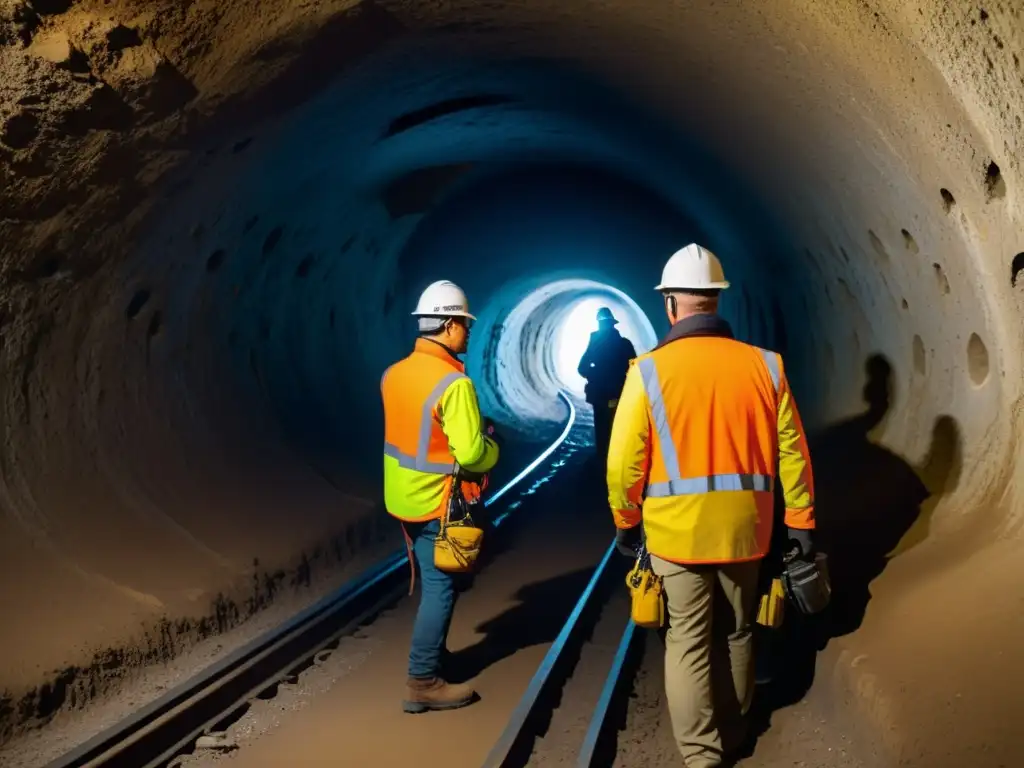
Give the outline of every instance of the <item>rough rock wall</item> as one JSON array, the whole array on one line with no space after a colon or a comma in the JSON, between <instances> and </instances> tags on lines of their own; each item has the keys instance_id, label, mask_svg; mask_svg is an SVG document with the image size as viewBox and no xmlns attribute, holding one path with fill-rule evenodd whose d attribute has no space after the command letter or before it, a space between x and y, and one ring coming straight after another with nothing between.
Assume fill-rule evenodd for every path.
<instances>
[{"instance_id":1,"label":"rough rock wall","mask_svg":"<svg viewBox=\"0 0 1024 768\"><path fill-rule=\"evenodd\" d=\"M313 5L266 0L238 3L5 1L0 6L0 361L4 438L0 469L0 559L5 573L0 630L0 682L26 701L28 715L45 714L43 681L165 618L217 616L216 596L226 590L245 602L256 557L272 574L353 524L374 494L364 455L344 437L352 403L371 403L379 370L400 346L398 253L433 198L386 185L416 167L476 162L523 147L590 159L615 155L611 132L591 139L581 114L541 126L540 113L559 110L558 98L515 123L500 98L478 99L455 140L417 147L397 136L392 153L367 151L398 117L471 86L411 55L419 79L373 78L362 64L385 52L393 69L418 29L452 37L445 50L549 57L621 88L656 112L749 187L784 229L789 251L763 248L728 200L694 193L663 173L736 271L778 273L769 289L790 299L789 341L805 339L822 398L820 421L828 425L871 406L857 438L916 469L932 494L890 566L871 585L873 598L861 628L842 639L873 715L898 724L887 734L897 752L917 749L903 736L921 722L952 723L957 709L926 717L914 700L950 696L951 679L931 672L957 659L962 708L1014 689L1020 674L991 663L995 653L960 654L928 645L936 626L965 643L964 626L984 627L994 639L985 647L1010 653L1023 636L1008 588L983 608L970 600L954 627L943 622L953 586L969 595L978 558L1001 584L1019 585L1024 577L1004 541L1019 534L1022 270L1020 123L1024 108L1024 13L1015 3L899 2L635 3L326 2ZM972 724L971 739L998 738L995 721ZM490 94L511 85L497 77Z\"/></svg>"}]
</instances>

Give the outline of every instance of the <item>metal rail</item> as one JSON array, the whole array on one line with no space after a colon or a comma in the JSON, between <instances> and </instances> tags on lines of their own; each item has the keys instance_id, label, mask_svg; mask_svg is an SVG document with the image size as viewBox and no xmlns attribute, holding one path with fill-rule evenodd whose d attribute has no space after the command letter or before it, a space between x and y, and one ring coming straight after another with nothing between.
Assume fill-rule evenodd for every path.
<instances>
[{"instance_id":1,"label":"metal rail","mask_svg":"<svg viewBox=\"0 0 1024 768\"><path fill-rule=\"evenodd\" d=\"M580 622L580 617L595 596L597 587L607 572L607 567L615 550L614 543L609 546L567 620L536 671L519 703L513 712L505 729L485 759L482 768L503 768L519 761L517 753L529 735L528 722L537 711L542 695L550 690L553 671L565 661L565 650L585 625Z\"/></svg>"},{"instance_id":2,"label":"metal rail","mask_svg":"<svg viewBox=\"0 0 1024 768\"><path fill-rule=\"evenodd\" d=\"M623 670L635 636L636 625L630 617L627 622L600 696L586 733L577 762L577 768L594 768L600 739L605 733L607 715L614 696L618 693L622 693L620 682Z\"/></svg>"},{"instance_id":3,"label":"metal rail","mask_svg":"<svg viewBox=\"0 0 1024 768\"><path fill-rule=\"evenodd\" d=\"M248 643L122 721L51 762L47 768L152 768L166 763L214 726L260 693L289 677L292 670L304 663L331 642L349 632L401 596L408 561L405 549L395 552L358 579L317 602L277 628ZM494 503L535 469L565 441L577 418L572 401L563 391L558 394L569 406L568 420L560 436L528 466L485 501L486 507ZM496 526L506 519L507 511L491 523Z\"/></svg>"}]
</instances>

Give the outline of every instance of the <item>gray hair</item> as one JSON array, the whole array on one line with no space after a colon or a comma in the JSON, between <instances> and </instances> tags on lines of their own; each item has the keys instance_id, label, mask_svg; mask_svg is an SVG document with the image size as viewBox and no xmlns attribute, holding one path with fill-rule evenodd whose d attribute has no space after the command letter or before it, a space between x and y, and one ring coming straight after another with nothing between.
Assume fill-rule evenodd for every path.
<instances>
[{"instance_id":1,"label":"gray hair","mask_svg":"<svg viewBox=\"0 0 1024 768\"><path fill-rule=\"evenodd\" d=\"M435 317L418 317L418 328L420 333L425 333L432 334L440 331L449 318Z\"/></svg>"}]
</instances>

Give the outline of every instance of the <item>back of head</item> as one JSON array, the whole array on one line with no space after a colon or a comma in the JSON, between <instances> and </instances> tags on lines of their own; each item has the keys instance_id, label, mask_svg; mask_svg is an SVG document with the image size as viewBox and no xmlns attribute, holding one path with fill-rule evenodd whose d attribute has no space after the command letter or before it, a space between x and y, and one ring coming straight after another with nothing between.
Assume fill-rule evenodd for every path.
<instances>
[{"instance_id":1,"label":"back of head","mask_svg":"<svg viewBox=\"0 0 1024 768\"><path fill-rule=\"evenodd\" d=\"M668 312L678 318L696 314L717 312L719 293L731 284L726 280L722 266L716 255L702 246L691 243L671 256L664 267L661 282L654 288L666 296Z\"/></svg>"}]
</instances>

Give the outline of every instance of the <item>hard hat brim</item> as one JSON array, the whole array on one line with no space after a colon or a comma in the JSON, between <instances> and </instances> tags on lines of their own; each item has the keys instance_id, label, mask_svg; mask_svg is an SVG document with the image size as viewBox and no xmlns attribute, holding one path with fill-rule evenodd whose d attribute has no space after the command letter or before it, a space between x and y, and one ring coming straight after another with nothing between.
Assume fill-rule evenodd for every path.
<instances>
[{"instance_id":1,"label":"hard hat brim","mask_svg":"<svg viewBox=\"0 0 1024 768\"><path fill-rule=\"evenodd\" d=\"M477 318L473 315L467 312L454 312L446 313L424 312L414 311L410 314L415 317L437 317L442 318L461 317L476 321Z\"/></svg>"},{"instance_id":2,"label":"hard hat brim","mask_svg":"<svg viewBox=\"0 0 1024 768\"><path fill-rule=\"evenodd\" d=\"M684 286L661 284L655 286L654 290L661 292L668 291L711 290L717 289L722 290L726 289L730 287L729 281L718 281L699 286Z\"/></svg>"}]
</instances>

